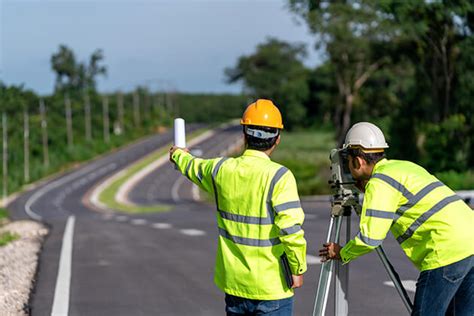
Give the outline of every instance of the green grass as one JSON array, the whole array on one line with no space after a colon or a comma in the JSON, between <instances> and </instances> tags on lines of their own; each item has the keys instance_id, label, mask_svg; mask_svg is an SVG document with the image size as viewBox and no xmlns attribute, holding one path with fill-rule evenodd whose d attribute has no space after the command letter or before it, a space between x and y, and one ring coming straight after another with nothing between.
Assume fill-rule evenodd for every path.
<instances>
[{"instance_id":1,"label":"green grass","mask_svg":"<svg viewBox=\"0 0 474 316\"><path fill-rule=\"evenodd\" d=\"M118 178L99 195L99 201L112 209L128 213L139 213L162 212L171 210L170 206L162 205L141 206L139 205L134 206L122 204L116 201L115 196L120 187L132 176L146 166L167 153L167 149L161 149L163 150L155 151L138 162L132 165ZM164 148L168 148L171 144L168 145Z\"/></svg>"},{"instance_id":2,"label":"green grass","mask_svg":"<svg viewBox=\"0 0 474 316\"><path fill-rule=\"evenodd\" d=\"M0 233L0 247L3 246L4 246L11 242L20 238L21 237L17 234L15 234L10 232Z\"/></svg>"},{"instance_id":3,"label":"green grass","mask_svg":"<svg viewBox=\"0 0 474 316\"><path fill-rule=\"evenodd\" d=\"M0 223L3 220L8 218L8 211L6 209L0 208Z\"/></svg>"},{"instance_id":4,"label":"green grass","mask_svg":"<svg viewBox=\"0 0 474 316\"><path fill-rule=\"evenodd\" d=\"M332 132L320 130L303 130L301 131L287 132L283 131L280 144L272 155L273 160L289 168L295 176L297 183L300 195L330 194L331 190L327 182L330 177L330 167L329 154L331 149L335 148L334 134Z\"/></svg>"}]
</instances>

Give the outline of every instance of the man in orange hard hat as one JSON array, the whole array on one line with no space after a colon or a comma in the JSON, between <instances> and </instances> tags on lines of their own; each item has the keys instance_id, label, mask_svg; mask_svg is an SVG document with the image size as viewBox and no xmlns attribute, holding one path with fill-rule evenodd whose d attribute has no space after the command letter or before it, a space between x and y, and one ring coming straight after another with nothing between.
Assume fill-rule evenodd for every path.
<instances>
[{"instance_id":1,"label":"man in orange hard hat","mask_svg":"<svg viewBox=\"0 0 474 316\"><path fill-rule=\"evenodd\" d=\"M217 208L217 221L219 234L214 279L216 284L226 295L225 299L227 315L292 315L294 289L303 286L303 274L306 270L306 242L302 228L304 213L301 207L294 176L288 169L270 160L270 156L280 141L280 131L283 127L280 111L270 100L260 99L248 106L241 119L246 145L246 149L240 157L233 158L200 159L194 157L185 150L175 147L170 148L170 160L176 164L179 170L202 189L214 194Z\"/></svg>"}]
</instances>

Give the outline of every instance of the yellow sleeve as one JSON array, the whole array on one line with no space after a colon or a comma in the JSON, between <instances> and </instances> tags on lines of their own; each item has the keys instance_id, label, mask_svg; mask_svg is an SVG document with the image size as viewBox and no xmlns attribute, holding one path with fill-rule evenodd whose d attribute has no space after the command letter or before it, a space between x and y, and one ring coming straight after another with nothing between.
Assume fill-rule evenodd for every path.
<instances>
[{"instance_id":1,"label":"yellow sleeve","mask_svg":"<svg viewBox=\"0 0 474 316\"><path fill-rule=\"evenodd\" d=\"M307 270L306 257L306 241L304 237L304 233L302 226L304 219L304 213L300 201L297 189L296 181L291 171L287 170L281 178L275 185L271 201L275 214L275 223L279 230L279 238L283 245L287 256L292 274L297 275L303 274Z\"/></svg>"},{"instance_id":2,"label":"yellow sleeve","mask_svg":"<svg viewBox=\"0 0 474 316\"><path fill-rule=\"evenodd\" d=\"M360 220L360 232L342 248L340 255L343 263L347 263L354 259L371 251L381 245L391 227L400 198L401 193L389 185L379 179L373 178L367 183Z\"/></svg>"},{"instance_id":3,"label":"yellow sleeve","mask_svg":"<svg viewBox=\"0 0 474 316\"><path fill-rule=\"evenodd\" d=\"M175 163L181 173L194 183L204 190L213 193L212 177L213 165L220 159L205 159L197 158L181 149L177 149L172 155L172 159Z\"/></svg>"}]
</instances>

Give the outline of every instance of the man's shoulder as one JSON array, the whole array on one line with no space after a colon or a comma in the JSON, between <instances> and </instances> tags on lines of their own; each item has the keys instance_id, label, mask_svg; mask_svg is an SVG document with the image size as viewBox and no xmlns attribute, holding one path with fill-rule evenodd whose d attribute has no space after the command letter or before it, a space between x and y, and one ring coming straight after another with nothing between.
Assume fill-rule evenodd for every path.
<instances>
[{"instance_id":1,"label":"man's shoulder","mask_svg":"<svg viewBox=\"0 0 474 316\"><path fill-rule=\"evenodd\" d=\"M406 160L389 159L391 160L387 160L377 168L376 167L375 173L394 174L399 174L417 172L427 172L423 167L413 162Z\"/></svg>"}]
</instances>

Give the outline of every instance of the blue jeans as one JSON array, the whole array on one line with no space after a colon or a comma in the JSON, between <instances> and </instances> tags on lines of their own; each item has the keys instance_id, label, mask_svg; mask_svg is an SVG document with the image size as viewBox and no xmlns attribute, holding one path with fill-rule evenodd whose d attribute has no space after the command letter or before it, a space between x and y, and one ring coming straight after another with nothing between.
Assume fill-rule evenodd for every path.
<instances>
[{"instance_id":1,"label":"blue jeans","mask_svg":"<svg viewBox=\"0 0 474 316\"><path fill-rule=\"evenodd\" d=\"M412 316L442 316L446 315L467 316L474 316L474 255L470 257L446 266L431 270L422 271L418 279L413 312Z\"/></svg>"},{"instance_id":2,"label":"blue jeans","mask_svg":"<svg viewBox=\"0 0 474 316\"><path fill-rule=\"evenodd\" d=\"M227 316L244 315L260 315L283 316L291 316L293 309L293 297L288 298L279 300L256 300L243 298L226 294L225 297L226 306L226 310Z\"/></svg>"}]
</instances>

